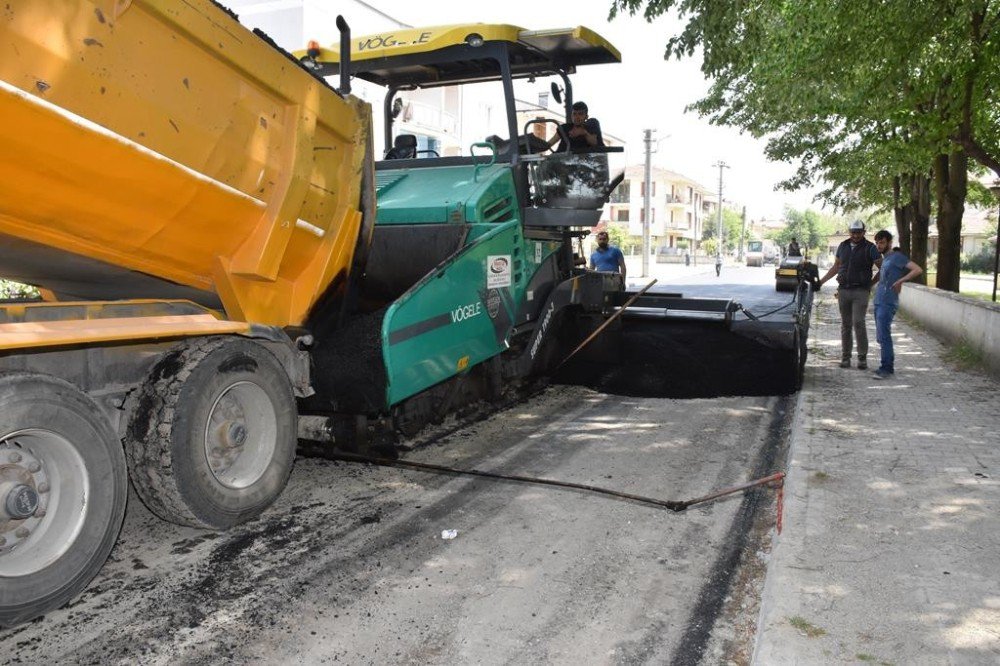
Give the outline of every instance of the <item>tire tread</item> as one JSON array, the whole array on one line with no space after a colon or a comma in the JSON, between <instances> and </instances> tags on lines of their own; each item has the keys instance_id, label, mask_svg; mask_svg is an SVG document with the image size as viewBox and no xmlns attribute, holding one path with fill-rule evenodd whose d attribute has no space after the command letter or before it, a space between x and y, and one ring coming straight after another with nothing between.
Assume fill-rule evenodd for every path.
<instances>
[{"instance_id":1,"label":"tire tread","mask_svg":"<svg viewBox=\"0 0 1000 666\"><path fill-rule=\"evenodd\" d=\"M154 514L167 521L196 528L211 529L216 528L194 514L184 500L173 470L171 443L172 428L182 387L200 362L213 352L228 343L232 338L222 336L193 339L186 341L163 357L154 367L148 380L141 386L131 406L132 412L124 444L131 480L141 499Z\"/></svg>"}]
</instances>

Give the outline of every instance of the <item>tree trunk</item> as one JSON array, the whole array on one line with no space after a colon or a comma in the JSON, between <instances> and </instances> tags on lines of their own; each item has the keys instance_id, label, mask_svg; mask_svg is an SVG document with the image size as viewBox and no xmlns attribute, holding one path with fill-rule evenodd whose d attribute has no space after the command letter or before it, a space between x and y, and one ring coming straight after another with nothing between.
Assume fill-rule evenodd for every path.
<instances>
[{"instance_id":1,"label":"tree trunk","mask_svg":"<svg viewBox=\"0 0 1000 666\"><path fill-rule=\"evenodd\" d=\"M908 191L910 188L910 182L913 177L908 174L898 175L893 179L893 207L897 234L895 246L900 247L901 251L908 256L910 255L910 223L912 215L910 215L907 209L908 205L901 200L901 193L904 188Z\"/></svg>"},{"instance_id":2,"label":"tree trunk","mask_svg":"<svg viewBox=\"0 0 1000 666\"><path fill-rule=\"evenodd\" d=\"M967 189L968 154L961 150L957 150L949 154L940 154L935 159L934 175L937 206L938 249L936 286L941 289L955 292L959 291L960 274L961 226Z\"/></svg>"},{"instance_id":3,"label":"tree trunk","mask_svg":"<svg viewBox=\"0 0 1000 666\"><path fill-rule=\"evenodd\" d=\"M914 174L912 179L911 196L911 205L913 212L911 231L911 249L910 258L921 267L926 267L928 252L928 239L930 215L930 177L926 174ZM926 284L926 274L923 273L915 279L922 284Z\"/></svg>"}]
</instances>

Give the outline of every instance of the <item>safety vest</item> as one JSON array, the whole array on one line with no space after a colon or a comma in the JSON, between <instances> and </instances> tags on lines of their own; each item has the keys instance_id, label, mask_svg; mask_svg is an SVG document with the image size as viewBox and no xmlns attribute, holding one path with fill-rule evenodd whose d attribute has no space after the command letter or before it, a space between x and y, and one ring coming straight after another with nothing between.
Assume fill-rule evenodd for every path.
<instances>
[{"instance_id":1,"label":"safety vest","mask_svg":"<svg viewBox=\"0 0 1000 666\"><path fill-rule=\"evenodd\" d=\"M872 257L874 244L863 238L853 249L850 240L843 241L838 248L836 256L840 259L841 264L838 273L837 279L840 286L844 288L870 288L872 281L872 269L874 261Z\"/></svg>"}]
</instances>

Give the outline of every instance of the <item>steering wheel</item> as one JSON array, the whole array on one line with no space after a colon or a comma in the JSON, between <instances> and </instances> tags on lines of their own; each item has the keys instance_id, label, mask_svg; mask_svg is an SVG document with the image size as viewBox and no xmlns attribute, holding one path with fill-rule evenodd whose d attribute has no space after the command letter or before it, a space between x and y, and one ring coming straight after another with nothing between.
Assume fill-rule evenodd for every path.
<instances>
[{"instance_id":1,"label":"steering wheel","mask_svg":"<svg viewBox=\"0 0 1000 666\"><path fill-rule=\"evenodd\" d=\"M565 147L562 152L569 152L570 138L559 121L552 119L533 119L526 122L524 126L524 136L533 138L544 143L544 148L539 148L537 144L533 145L529 138L527 146L528 154L535 153L538 147L537 153L547 149L551 150L555 152L547 143L537 137L533 133L529 133L529 126L536 123L546 124L551 123L556 125L556 130Z\"/></svg>"}]
</instances>

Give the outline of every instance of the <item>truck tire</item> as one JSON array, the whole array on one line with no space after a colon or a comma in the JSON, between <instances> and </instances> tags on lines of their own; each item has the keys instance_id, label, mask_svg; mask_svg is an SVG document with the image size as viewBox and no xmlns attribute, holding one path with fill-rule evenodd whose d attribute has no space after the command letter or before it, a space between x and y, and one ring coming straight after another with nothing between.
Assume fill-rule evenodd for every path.
<instances>
[{"instance_id":1,"label":"truck tire","mask_svg":"<svg viewBox=\"0 0 1000 666\"><path fill-rule=\"evenodd\" d=\"M277 359L261 345L243 338L213 337L189 340L162 357L130 403L131 413L125 436L125 451L134 488L151 512L168 521L192 527L223 530L257 516L276 499L286 485L293 463L297 441L297 412L291 384Z\"/></svg>"},{"instance_id":2,"label":"truck tire","mask_svg":"<svg viewBox=\"0 0 1000 666\"><path fill-rule=\"evenodd\" d=\"M119 534L125 511L127 491L126 465L121 445L109 421L90 397L68 382L49 376L25 373L0 374L0 628L10 627L62 606L80 592L94 577L105 562Z\"/></svg>"}]
</instances>

